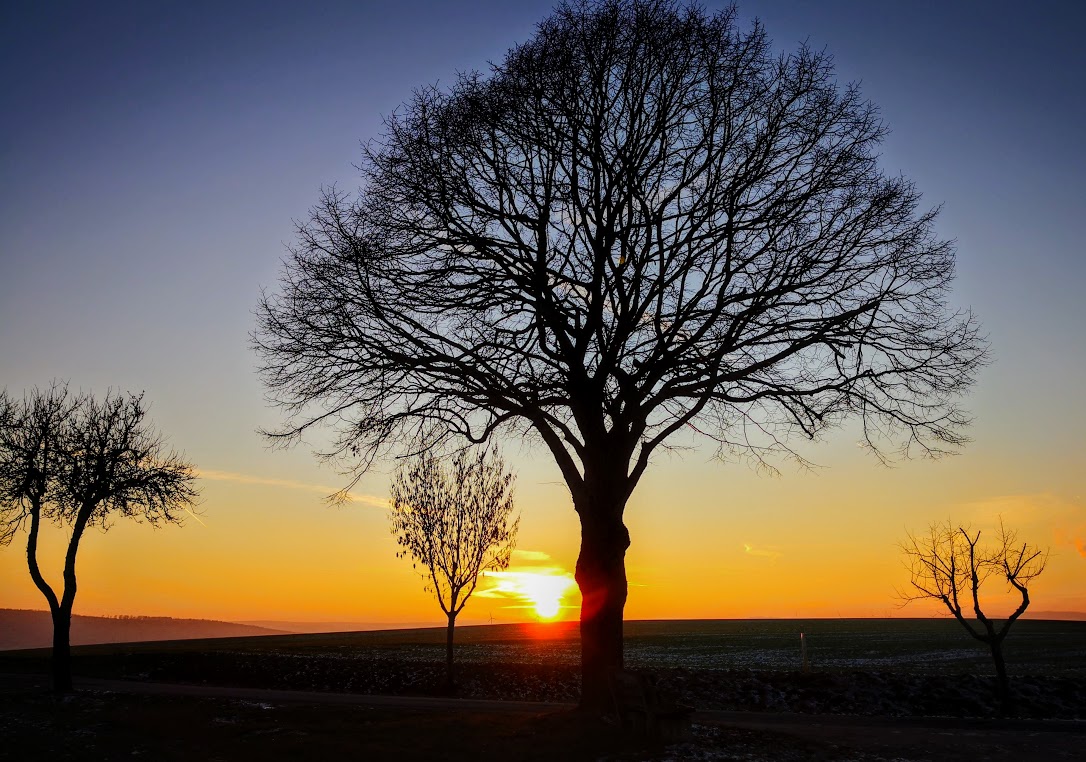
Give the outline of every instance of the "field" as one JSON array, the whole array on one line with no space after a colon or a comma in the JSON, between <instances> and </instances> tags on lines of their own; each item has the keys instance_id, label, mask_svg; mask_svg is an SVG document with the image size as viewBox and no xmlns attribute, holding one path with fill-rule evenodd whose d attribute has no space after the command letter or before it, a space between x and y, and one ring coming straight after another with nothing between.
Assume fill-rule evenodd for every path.
<instances>
[{"instance_id":1,"label":"field","mask_svg":"<svg viewBox=\"0 0 1086 762\"><path fill-rule=\"evenodd\" d=\"M807 620L671 620L626 622L625 652L628 665L638 668L801 670L800 633L805 635L809 664L813 671L894 670L989 674L993 671L985 646L975 641L952 619L815 619ZM338 660L399 660L415 662L442 661L445 628L414 629L229 638L83 646L73 651L85 664L120 655L143 657L205 652L316 657ZM571 665L579 664L580 646L576 622L458 627L456 631L457 661ZM1011 674L1086 677L1086 622L1022 620L1015 624L1004 646ZM41 657L41 652L0 653L0 658L6 666Z\"/></svg>"},{"instance_id":2,"label":"field","mask_svg":"<svg viewBox=\"0 0 1086 762\"><path fill-rule=\"evenodd\" d=\"M626 623L627 666L657 673L676 697L700 709L742 709L863 714L984 716L990 713L993 668L986 650L952 620L909 619L757 620L645 621ZM73 649L76 675L137 680L392 695L438 695L442 693L444 629L418 629L84 646ZM466 626L457 630L457 695L464 698L575 702L579 690L579 642L576 623ZM1081 717L1086 715L1086 622L1018 621L1006 642L1006 656L1023 712L1030 716ZM0 672L45 671L47 651L0 652ZM799 633L805 634L809 671L803 671Z\"/></svg>"},{"instance_id":3,"label":"field","mask_svg":"<svg viewBox=\"0 0 1086 762\"><path fill-rule=\"evenodd\" d=\"M880 724L832 726L819 722L800 727L747 726L735 721L696 720L686 741L664 745L647 743L611 724L601 724L562 710L538 713L396 708L186 696L143 696L101 691L86 691L75 700L55 703L47 694L6 687L0 679L0 760L109 761L148 759L164 762L187 762L191 760L286 762L349 759L397 762L549 762L556 759L571 762L822 762L927 762L960 760L963 745L988 762L1074 762L1080 758L1086 736L1064 728L985 726L899 726Z\"/></svg>"},{"instance_id":4,"label":"field","mask_svg":"<svg viewBox=\"0 0 1086 762\"><path fill-rule=\"evenodd\" d=\"M989 675L993 671L986 647L970 638L958 622L948 619L816 619L808 620L686 620L632 621L625 624L625 653L629 666L642 668L801 670L800 634L804 633L810 668L817 671L866 670L948 671ZM75 653L86 662L121 654L148 656L214 651L238 654L275 654L336 659L442 661L445 628L416 629L208 639L126 644L104 644L76 648ZM579 665L580 647L576 622L459 627L456 631L457 661ZM1086 677L1086 622L1022 620L1016 623L1004 646L1011 674ZM0 659L17 660L36 657L34 653L0 654Z\"/></svg>"},{"instance_id":5,"label":"field","mask_svg":"<svg viewBox=\"0 0 1086 762\"><path fill-rule=\"evenodd\" d=\"M46 650L0 652L0 733L11 739L0 755L17 748L28 758L72 759L193 758L286 760L360 755L369 759L548 759L855 760L957 759L961 742L989 760L1075 759L1086 744L1086 622L1021 621L1006 642L1019 718L1011 723L994 719L992 668L986 652L951 620L888 620L748 620L628 622L626 648L628 666L657 673L666 692L700 711L691 740L678 747L644 749L613 727L588 727L567 712L469 710L443 699L424 712L409 697L443 696L443 629L400 630L82 646L72 649L77 676L195 686L140 697L106 686L86 691L75 701L55 702L43 691ZM579 647L576 623L465 627L457 630L457 698L573 702L578 695ZM403 696L404 706L354 705L328 693ZM269 690L319 691L333 703L314 705ZM807 640L809 671L803 671L798 633ZM218 698L197 696L197 692L220 691ZM190 730L171 738L173 729L183 726ZM232 699L215 686L230 686Z\"/></svg>"}]
</instances>

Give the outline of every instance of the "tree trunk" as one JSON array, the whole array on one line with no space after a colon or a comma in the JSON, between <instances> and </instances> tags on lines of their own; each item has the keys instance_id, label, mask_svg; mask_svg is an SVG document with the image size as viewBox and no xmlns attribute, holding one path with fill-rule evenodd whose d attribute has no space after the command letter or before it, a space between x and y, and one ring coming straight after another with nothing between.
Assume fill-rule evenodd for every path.
<instances>
[{"instance_id":1,"label":"tree trunk","mask_svg":"<svg viewBox=\"0 0 1086 762\"><path fill-rule=\"evenodd\" d=\"M997 680L997 693L1000 704L1000 709L1001 713L1006 714L1010 713L1011 707L1009 683L1009 679L1006 670L1002 649L1002 641L993 637L989 642L990 649L996 670Z\"/></svg>"},{"instance_id":2,"label":"tree trunk","mask_svg":"<svg viewBox=\"0 0 1086 762\"><path fill-rule=\"evenodd\" d=\"M71 669L70 638L71 610L59 607L52 611L53 635L53 642L51 658L51 667L53 691L58 694L71 693L73 689Z\"/></svg>"},{"instance_id":3,"label":"tree trunk","mask_svg":"<svg viewBox=\"0 0 1086 762\"><path fill-rule=\"evenodd\" d=\"M55 593L42 574L37 560L37 546L41 517L40 499L35 501L31 513L31 522L27 543L27 557L29 570L33 582L46 599L51 615L53 627L53 645L50 664L54 692L61 694L70 693L72 689L70 647L70 625L72 608L63 601L59 601ZM71 575L74 577L74 567Z\"/></svg>"},{"instance_id":4,"label":"tree trunk","mask_svg":"<svg viewBox=\"0 0 1086 762\"><path fill-rule=\"evenodd\" d=\"M623 611L627 596L627 582L624 563L625 553L630 544L629 533L622 520L622 503L602 500L578 507L582 530L581 545L575 574L582 596L580 627L582 646L582 688L580 709L600 715L607 712L611 704L609 681L611 671L623 668Z\"/></svg>"},{"instance_id":5,"label":"tree trunk","mask_svg":"<svg viewBox=\"0 0 1086 762\"><path fill-rule=\"evenodd\" d=\"M448 617L446 647L446 679L447 687L451 690L454 686L454 639L455 613L449 613Z\"/></svg>"},{"instance_id":6,"label":"tree trunk","mask_svg":"<svg viewBox=\"0 0 1086 762\"><path fill-rule=\"evenodd\" d=\"M82 535L86 527L95 503L86 503L81 508L72 529L72 533L65 558L63 573L64 589L59 605L52 609L54 630L52 659L53 687L55 693L69 693L73 691L71 671L70 636L70 624L77 588L76 565L77 554Z\"/></svg>"}]
</instances>

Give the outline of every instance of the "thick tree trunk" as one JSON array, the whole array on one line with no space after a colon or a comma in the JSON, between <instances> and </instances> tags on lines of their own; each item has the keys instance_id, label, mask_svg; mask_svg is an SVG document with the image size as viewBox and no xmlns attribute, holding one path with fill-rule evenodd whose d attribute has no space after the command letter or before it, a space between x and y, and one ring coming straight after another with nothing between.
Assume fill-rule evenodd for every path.
<instances>
[{"instance_id":1,"label":"thick tree trunk","mask_svg":"<svg viewBox=\"0 0 1086 762\"><path fill-rule=\"evenodd\" d=\"M454 688L454 639L455 613L449 613L448 618L446 644L446 682L449 689Z\"/></svg>"},{"instance_id":2,"label":"thick tree trunk","mask_svg":"<svg viewBox=\"0 0 1086 762\"><path fill-rule=\"evenodd\" d=\"M71 693L73 689L71 669L70 636L71 610L60 607L52 611L53 635L53 642L51 660L51 667L53 691L58 694Z\"/></svg>"},{"instance_id":3,"label":"thick tree trunk","mask_svg":"<svg viewBox=\"0 0 1086 762\"><path fill-rule=\"evenodd\" d=\"M582 645L582 677L581 710L601 714L608 712L611 703L609 681L611 671L623 668L623 613L627 595L627 582L624 563L625 553L630 544L629 534L622 520L622 504L617 501L599 500L587 505L578 506L582 531L581 546L576 569L576 579L582 595L580 628Z\"/></svg>"}]
</instances>

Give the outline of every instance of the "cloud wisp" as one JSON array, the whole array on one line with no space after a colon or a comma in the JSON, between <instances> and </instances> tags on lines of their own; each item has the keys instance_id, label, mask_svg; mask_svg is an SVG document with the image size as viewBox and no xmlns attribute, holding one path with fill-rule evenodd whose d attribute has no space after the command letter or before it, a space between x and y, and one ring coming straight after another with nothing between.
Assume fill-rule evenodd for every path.
<instances>
[{"instance_id":1,"label":"cloud wisp","mask_svg":"<svg viewBox=\"0 0 1086 762\"><path fill-rule=\"evenodd\" d=\"M1037 542L1050 532L1055 545L1073 548L1079 556L1086 558L1086 513L1079 497L1072 497L1048 492L1025 494L1000 495L964 504L967 511L966 518L974 520L974 528L993 529L1001 520L1008 530L1018 531L1021 538Z\"/></svg>"},{"instance_id":2,"label":"cloud wisp","mask_svg":"<svg viewBox=\"0 0 1086 762\"><path fill-rule=\"evenodd\" d=\"M233 483L277 487L319 493L327 498L333 495L339 496L340 490L330 486L313 484L293 480L263 477L240 473L206 469L200 469L197 473L198 478ZM343 495L346 502L362 504L387 509L390 505L388 498L353 492L348 492Z\"/></svg>"},{"instance_id":3,"label":"cloud wisp","mask_svg":"<svg viewBox=\"0 0 1086 762\"><path fill-rule=\"evenodd\" d=\"M550 554L540 551L513 549L513 558L519 561L529 563L547 561L551 559Z\"/></svg>"},{"instance_id":4,"label":"cloud wisp","mask_svg":"<svg viewBox=\"0 0 1086 762\"><path fill-rule=\"evenodd\" d=\"M1086 524L1081 524L1069 529L1061 526L1054 528L1053 533L1054 540L1057 546L1071 546L1081 557L1086 558Z\"/></svg>"},{"instance_id":5,"label":"cloud wisp","mask_svg":"<svg viewBox=\"0 0 1086 762\"><path fill-rule=\"evenodd\" d=\"M771 560L775 560L783 554L773 547L757 548L748 543L744 543L743 546L745 554L750 556L767 558Z\"/></svg>"}]
</instances>

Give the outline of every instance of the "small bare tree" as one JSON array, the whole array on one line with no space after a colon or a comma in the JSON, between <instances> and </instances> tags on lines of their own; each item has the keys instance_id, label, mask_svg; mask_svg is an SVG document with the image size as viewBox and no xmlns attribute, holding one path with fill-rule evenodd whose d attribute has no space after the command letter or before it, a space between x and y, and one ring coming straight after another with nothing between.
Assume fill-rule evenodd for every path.
<instances>
[{"instance_id":1,"label":"small bare tree","mask_svg":"<svg viewBox=\"0 0 1086 762\"><path fill-rule=\"evenodd\" d=\"M192 466L175 453L166 451L163 441L145 420L147 411L142 395L109 394L100 401L86 394L71 395L65 385L55 383L47 389L30 391L19 400L0 390L0 544L10 543L21 529L28 524L27 557L31 578L48 602L53 624L52 677L55 692L71 692L70 624L77 587L76 566L77 552L86 527L96 525L106 530L115 516L130 517L153 524L180 523L181 511L194 503L196 493ZM70 534L62 572L63 588L59 596L42 574L36 553L42 520L69 528Z\"/></svg>"},{"instance_id":2,"label":"small bare tree","mask_svg":"<svg viewBox=\"0 0 1086 762\"><path fill-rule=\"evenodd\" d=\"M401 550L396 556L411 558L415 567L423 566L428 589L434 593L447 619L446 662L448 685L453 686L453 657L455 620L476 588L482 571L508 568L520 519L512 519L514 475L506 472L503 459L484 450L474 454L462 450L453 460L449 471L433 454L425 453L399 470L392 487L391 526Z\"/></svg>"},{"instance_id":3,"label":"small bare tree","mask_svg":"<svg viewBox=\"0 0 1086 762\"><path fill-rule=\"evenodd\" d=\"M1001 520L996 541L992 546L979 546L981 531L955 525L949 520L945 523L932 523L926 535L909 534L902 546L911 575L911 591L902 595L906 603L915 600L932 599L940 601L973 637L989 647L995 665L998 682L998 697L1004 709L1009 707L1009 685L1002 645L1013 623L1025 612L1030 602L1028 587L1030 582L1042 573L1049 553L1027 543L1019 543L1016 531L1008 530ZM1001 624L983 613L980 600L980 589L985 580L992 575L1003 577L1020 596L1020 604ZM976 622L967 619L962 606L972 607Z\"/></svg>"}]
</instances>

